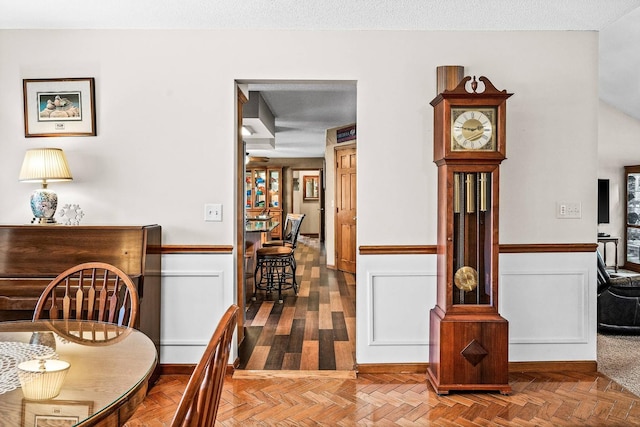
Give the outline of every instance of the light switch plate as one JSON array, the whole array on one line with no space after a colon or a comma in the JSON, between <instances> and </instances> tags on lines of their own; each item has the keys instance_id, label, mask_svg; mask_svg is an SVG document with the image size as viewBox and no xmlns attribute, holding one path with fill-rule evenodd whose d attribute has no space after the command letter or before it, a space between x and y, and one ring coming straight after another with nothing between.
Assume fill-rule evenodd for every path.
<instances>
[{"instance_id":1,"label":"light switch plate","mask_svg":"<svg viewBox=\"0 0 640 427\"><path fill-rule=\"evenodd\" d=\"M204 211L204 220L209 222L212 221L222 221L222 204L205 204Z\"/></svg>"},{"instance_id":2,"label":"light switch plate","mask_svg":"<svg viewBox=\"0 0 640 427\"><path fill-rule=\"evenodd\" d=\"M562 201L557 203L557 218L562 219L581 219L581 202L572 202Z\"/></svg>"}]
</instances>

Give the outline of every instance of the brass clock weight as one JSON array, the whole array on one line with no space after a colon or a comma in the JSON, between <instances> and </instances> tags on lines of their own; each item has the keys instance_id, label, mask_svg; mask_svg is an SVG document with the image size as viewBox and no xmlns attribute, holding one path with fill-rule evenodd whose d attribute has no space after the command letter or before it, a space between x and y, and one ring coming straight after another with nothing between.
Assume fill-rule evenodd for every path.
<instances>
[{"instance_id":1,"label":"brass clock weight","mask_svg":"<svg viewBox=\"0 0 640 427\"><path fill-rule=\"evenodd\" d=\"M436 306L430 311L430 347L428 379L438 394L446 394L454 390L498 391L504 394L512 392L508 382L508 322L498 312L498 272L499 166L506 156L506 101L512 94L499 90L485 77L462 77L462 67L438 67L438 77L445 75L446 83L439 82L439 87L446 87L430 102L434 109L434 161L438 168L438 262Z\"/></svg>"}]
</instances>

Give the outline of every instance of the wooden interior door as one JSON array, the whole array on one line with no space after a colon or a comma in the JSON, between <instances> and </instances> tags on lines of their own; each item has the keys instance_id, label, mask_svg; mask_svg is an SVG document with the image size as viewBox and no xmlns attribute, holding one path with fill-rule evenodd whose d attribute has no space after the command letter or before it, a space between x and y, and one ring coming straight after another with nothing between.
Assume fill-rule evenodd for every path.
<instances>
[{"instance_id":1,"label":"wooden interior door","mask_svg":"<svg viewBox=\"0 0 640 427\"><path fill-rule=\"evenodd\" d=\"M357 169L356 156L356 148L350 147L336 150L336 218L335 222L336 226L336 269L351 273L356 273L356 221L357 217L356 202L357 197L356 188Z\"/></svg>"}]
</instances>

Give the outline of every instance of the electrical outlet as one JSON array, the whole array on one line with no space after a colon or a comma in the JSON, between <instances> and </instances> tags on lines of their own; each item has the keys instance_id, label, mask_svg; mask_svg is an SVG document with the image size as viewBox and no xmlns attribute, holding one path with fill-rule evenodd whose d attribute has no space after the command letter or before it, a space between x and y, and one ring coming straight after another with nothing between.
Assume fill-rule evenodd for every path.
<instances>
[{"instance_id":1,"label":"electrical outlet","mask_svg":"<svg viewBox=\"0 0 640 427\"><path fill-rule=\"evenodd\" d=\"M581 202L569 202L563 201L557 203L557 218L562 219L581 219Z\"/></svg>"},{"instance_id":2,"label":"electrical outlet","mask_svg":"<svg viewBox=\"0 0 640 427\"><path fill-rule=\"evenodd\" d=\"M205 204L204 209L204 221L222 221L222 204Z\"/></svg>"}]
</instances>

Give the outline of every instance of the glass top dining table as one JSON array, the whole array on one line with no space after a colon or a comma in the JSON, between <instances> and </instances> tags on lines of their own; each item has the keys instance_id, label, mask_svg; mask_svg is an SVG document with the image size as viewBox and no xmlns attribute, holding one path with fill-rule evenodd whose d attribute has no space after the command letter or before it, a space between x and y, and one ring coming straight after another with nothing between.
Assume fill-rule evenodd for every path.
<instances>
[{"instance_id":1,"label":"glass top dining table","mask_svg":"<svg viewBox=\"0 0 640 427\"><path fill-rule=\"evenodd\" d=\"M155 346L147 336L137 330L106 323L69 320L41 320L33 321L0 322L0 426L19 426L23 427L58 426L122 425L133 413L146 394L150 379L158 360ZM33 400L25 398L20 385L17 366L24 361L34 359L57 359L70 364L59 394L48 400Z\"/></svg>"}]
</instances>

